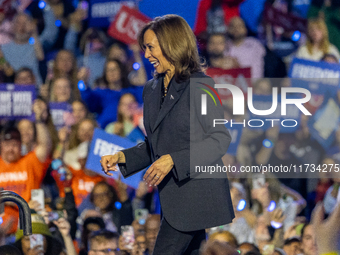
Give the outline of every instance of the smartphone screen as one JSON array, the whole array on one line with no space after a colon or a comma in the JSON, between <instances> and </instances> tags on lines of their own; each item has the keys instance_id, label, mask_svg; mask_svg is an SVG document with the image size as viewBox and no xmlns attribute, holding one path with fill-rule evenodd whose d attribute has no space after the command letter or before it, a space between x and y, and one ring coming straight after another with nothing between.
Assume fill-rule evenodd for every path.
<instances>
[{"instance_id":1,"label":"smartphone screen","mask_svg":"<svg viewBox=\"0 0 340 255\"><path fill-rule=\"evenodd\" d=\"M30 248L32 249L37 246L41 246L41 250L43 250L43 236L40 234L32 234L30 237Z\"/></svg>"},{"instance_id":2,"label":"smartphone screen","mask_svg":"<svg viewBox=\"0 0 340 255\"><path fill-rule=\"evenodd\" d=\"M136 209L135 212L135 220L137 220L140 225L144 225L149 213L147 209Z\"/></svg>"},{"instance_id":3,"label":"smartphone screen","mask_svg":"<svg viewBox=\"0 0 340 255\"><path fill-rule=\"evenodd\" d=\"M58 221L57 220L63 217L63 211L59 211L61 210L57 211L52 211L48 213L48 218L50 222L54 221Z\"/></svg>"},{"instance_id":4,"label":"smartphone screen","mask_svg":"<svg viewBox=\"0 0 340 255\"><path fill-rule=\"evenodd\" d=\"M36 201L41 205L41 209L44 209L45 208L44 197L44 193L43 189L34 189L32 190L31 191L31 200Z\"/></svg>"},{"instance_id":5,"label":"smartphone screen","mask_svg":"<svg viewBox=\"0 0 340 255\"><path fill-rule=\"evenodd\" d=\"M134 230L132 226L131 225L127 225L125 226L121 226L121 232L124 239L125 245L126 248L131 250L133 249L134 241Z\"/></svg>"}]
</instances>

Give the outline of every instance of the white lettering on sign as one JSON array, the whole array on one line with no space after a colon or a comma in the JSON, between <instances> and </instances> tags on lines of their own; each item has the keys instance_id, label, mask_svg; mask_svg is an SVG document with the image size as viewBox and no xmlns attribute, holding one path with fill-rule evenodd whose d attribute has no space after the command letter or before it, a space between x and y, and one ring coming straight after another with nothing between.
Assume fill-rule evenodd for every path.
<instances>
[{"instance_id":1,"label":"white lettering on sign","mask_svg":"<svg viewBox=\"0 0 340 255\"><path fill-rule=\"evenodd\" d=\"M95 183L91 181L89 182L83 181L85 180L80 179L78 183L78 189L80 190L84 190L89 193L91 192L95 184Z\"/></svg>"},{"instance_id":2,"label":"white lettering on sign","mask_svg":"<svg viewBox=\"0 0 340 255\"><path fill-rule=\"evenodd\" d=\"M53 109L53 110L51 109L50 111L52 118L53 123L55 126L64 125L64 121L63 117L65 110L61 109Z\"/></svg>"},{"instance_id":3,"label":"white lettering on sign","mask_svg":"<svg viewBox=\"0 0 340 255\"><path fill-rule=\"evenodd\" d=\"M4 91L0 92L0 116L11 116L11 110L12 106L11 101L11 92L2 92Z\"/></svg>"},{"instance_id":4,"label":"white lettering on sign","mask_svg":"<svg viewBox=\"0 0 340 255\"><path fill-rule=\"evenodd\" d=\"M123 1L119 2L115 2L97 3L92 5L91 12L91 17L94 18L102 18L111 17L116 15L123 4L128 6L132 8L135 7L135 3L132 1Z\"/></svg>"},{"instance_id":5,"label":"white lettering on sign","mask_svg":"<svg viewBox=\"0 0 340 255\"><path fill-rule=\"evenodd\" d=\"M128 14L129 13L123 12L117 17L116 28L119 32L127 34L130 38L132 38L136 40L139 32L143 27L146 23L138 19L137 20L134 16L130 16L130 18Z\"/></svg>"},{"instance_id":6,"label":"white lettering on sign","mask_svg":"<svg viewBox=\"0 0 340 255\"><path fill-rule=\"evenodd\" d=\"M32 114L32 93L28 91L20 91L18 92L13 92L13 116L28 116Z\"/></svg>"},{"instance_id":7,"label":"white lettering on sign","mask_svg":"<svg viewBox=\"0 0 340 255\"><path fill-rule=\"evenodd\" d=\"M28 179L27 172L23 172L25 171L21 172L10 172L0 173L0 182L6 183L7 182L27 181Z\"/></svg>"},{"instance_id":8,"label":"white lettering on sign","mask_svg":"<svg viewBox=\"0 0 340 255\"><path fill-rule=\"evenodd\" d=\"M338 86L339 84L340 72L329 69L322 68L318 67L299 64L295 64L293 67L292 74L292 78L300 78L313 81L316 82L326 83L334 86Z\"/></svg>"},{"instance_id":9,"label":"white lettering on sign","mask_svg":"<svg viewBox=\"0 0 340 255\"><path fill-rule=\"evenodd\" d=\"M114 144L98 138L95 142L94 152L94 155L102 156L105 155L111 155L123 149L125 149L124 148L118 145Z\"/></svg>"}]
</instances>

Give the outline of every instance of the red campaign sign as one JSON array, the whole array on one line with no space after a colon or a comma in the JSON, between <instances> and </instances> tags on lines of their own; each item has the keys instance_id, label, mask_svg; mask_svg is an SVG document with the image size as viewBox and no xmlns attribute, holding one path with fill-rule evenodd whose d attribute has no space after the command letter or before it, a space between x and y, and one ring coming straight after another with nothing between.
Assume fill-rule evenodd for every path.
<instances>
[{"instance_id":1,"label":"red campaign sign","mask_svg":"<svg viewBox=\"0 0 340 255\"><path fill-rule=\"evenodd\" d=\"M307 20L294 15L289 13L285 13L267 4L265 7L264 12L264 19L266 23L269 23L273 25L279 26L283 28L287 31L293 31L297 30L302 32L306 32L307 24Z\"/></svg>"},{"instance_id":2,"label":"red campaign sign","mask_svg":"<svg viewBox=\"0 0 340 255\"><path fill-rule=\"evenodd\" d=\"M215 82L217 84L230 84L235 85L240 88L243 92L245 97L247 97L247 88L252 86L250 76L251 78L251 68L246 68L228 69L226 70L218 68L209 68L206 70L206 74L212 78ZM218 93L220 96L222 101L231 98L232 95L229 89L218 89Z\"/></svg>"},{"instance_id":3,"label":"red campaign sign","mask_svg":"<svg viewBox=\"0 0 340 255\"><path fill-rule=\"evenodd\" d=\"M112 37L127 44L132 44L137 43L137 37L139 32L147 22L153 20L143 14L136 9L131 8L125 5L123 5L120 10L116 15L115 19L110 25L108 30L108 34Z\"/></svg>"}]
</instances>

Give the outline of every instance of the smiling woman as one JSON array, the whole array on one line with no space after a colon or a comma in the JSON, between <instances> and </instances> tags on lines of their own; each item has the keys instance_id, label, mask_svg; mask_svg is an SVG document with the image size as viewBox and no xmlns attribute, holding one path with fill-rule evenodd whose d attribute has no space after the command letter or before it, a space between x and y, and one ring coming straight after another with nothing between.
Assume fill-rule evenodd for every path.
<instances>
[{"instance_id":1,"label":"smiling woman","mask_svg":"<svg viewBox=\"0 0 340 255\"><path fill-rule=\"evenodd\" d=\"M167 15L157 18L146 25L142 30L138 39L139 45L145 51L145 56L155 68L155 74L153 79L146 83L143 93L144 107L144 125L147 135L144 142L134 147L123 150L113 155L103 156L101 160L102 167L106 174L111 175L110 171L116 171L118 163L121 173L125 178L149 166L143 178L149 186L158 186L163 215L162 222L153 253L154 255L193 254L198 254L201 241L205 239L205 228L223 225L231 222L234 217L228 182L225 175L220 179L193 179L191 159L198 159L203 163L223 165L221 158L226 152L231 140L228 132L224 125L213 126L212 118L223 118L223 110L221 104L216 106L212 100L207 100L209 117L203 118L197 114L192 116L200 122L194 129L194 138L195 146L191 147L191 114L195 109L190 110L190 93L200 99L202 89L191 89L190 78L207 79L208 83L213 83L212 79L208 77L202 72L195 37L188 24L182 17L175 15Z\"/></svg>"},{"instance_id":2,"label":"smiling woman","mask_svg":"<svg viewBox=\"0 0 340 255\"><path fill-rule=\"evenodd\" d=\"M166 15L169 19L156 18L155 21L151 22L143 28L138 39L139 44L145 53L145 57L155 66L156 75L164 73L168 74L168 79L171 75L171 74L175 76L176 81L188 79L192 73L201 71L201 67L195 38L190 27L184 19L178 16L178 18L170 18L171 15ZM170 81L171 80L165 79L165 83Z\"/></svg>"}]
</instances>

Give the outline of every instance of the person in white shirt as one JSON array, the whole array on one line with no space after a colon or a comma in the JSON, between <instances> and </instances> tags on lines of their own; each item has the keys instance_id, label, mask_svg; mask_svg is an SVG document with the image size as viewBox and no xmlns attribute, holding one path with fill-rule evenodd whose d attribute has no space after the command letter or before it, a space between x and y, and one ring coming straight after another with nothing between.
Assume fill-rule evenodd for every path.
<instances>
[{"instance_id":1,"label":"person in white shirt","mask_svg":"<svg viewBox=\"0 0 340 255\"><path fill-rule=\"evenodd\" d=\"M325 54L332 54L339 60L340 56L338 49L334 45L329 42L328 31L327 27L323 19L318 18L316 19L309 19L308 23L307 34L307 40L305 44L299 47L297 51L296 57L301 59L305 59L315 61L320 61Z\"/></svg>"}]
</instances>

